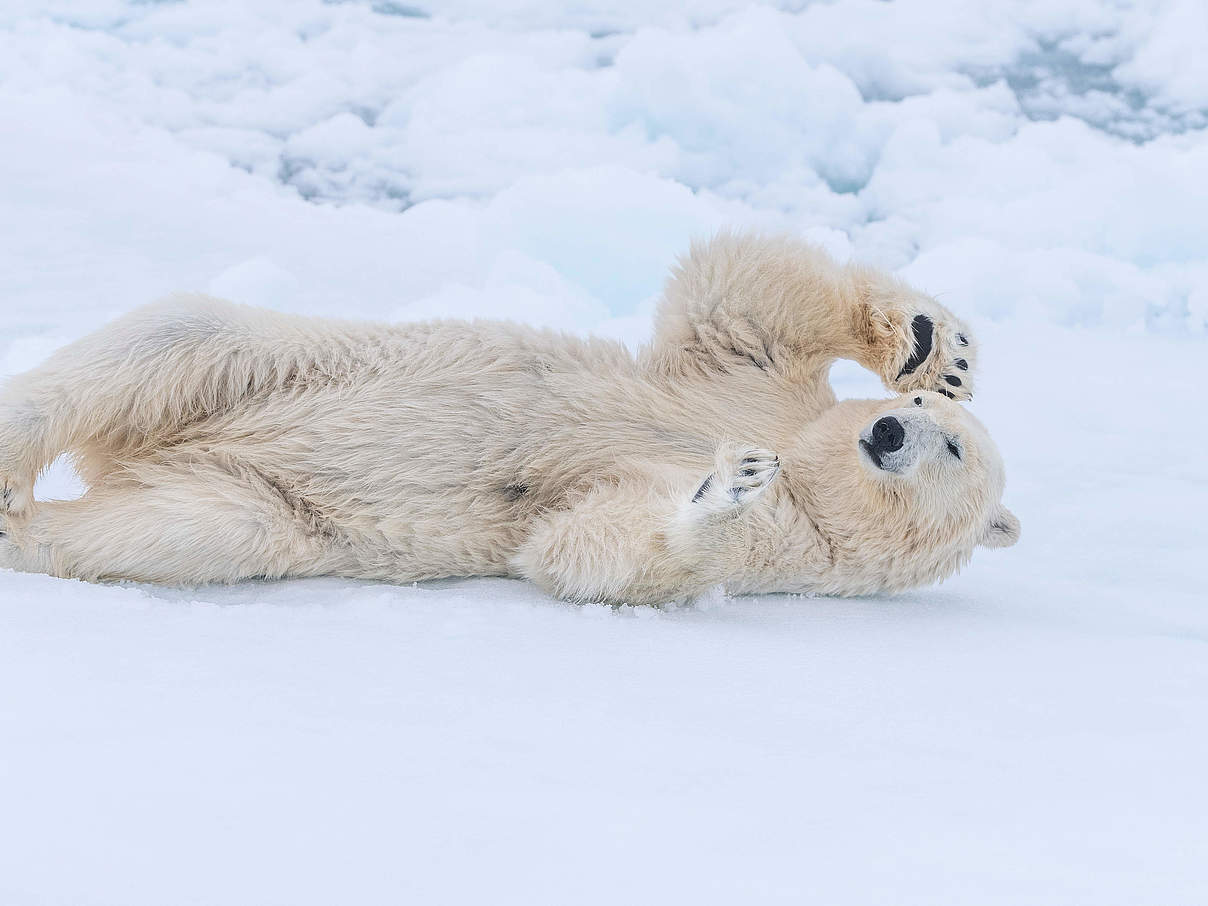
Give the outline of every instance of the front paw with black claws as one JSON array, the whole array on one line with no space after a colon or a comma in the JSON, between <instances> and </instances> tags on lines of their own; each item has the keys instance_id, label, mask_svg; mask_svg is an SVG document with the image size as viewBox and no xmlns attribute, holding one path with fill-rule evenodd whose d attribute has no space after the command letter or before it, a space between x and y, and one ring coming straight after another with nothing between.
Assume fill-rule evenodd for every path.
<instances>
[{"instance_id":1,"label":"front paw with black claws","mask_svg":"<svg viewBox=\"0 0 1208 906\"><path fill-rule=\"evenodd\" d=\"M692 504L706 511L718 514L743 512L760 497L780 471L780 461L776 454L764 449L742 449L730 448L719 451L716 471L707 477L692 497Z\"/></svg>"},{"instance_id":2,"label":"front paw with black claws","mask_svg":"<svg viewBox=\"0 0 1208 906\"><path fill-rule=\"evenodd\" d=\"M888 369L884 375L887 386L901 394L919 390L931 390L956 400L970 400L973 395L973 372L976 360L976 347L967 328L937 304L932 313L915 313L897 326L898 347L888 359Z\"/></svg>"}]
</instances>

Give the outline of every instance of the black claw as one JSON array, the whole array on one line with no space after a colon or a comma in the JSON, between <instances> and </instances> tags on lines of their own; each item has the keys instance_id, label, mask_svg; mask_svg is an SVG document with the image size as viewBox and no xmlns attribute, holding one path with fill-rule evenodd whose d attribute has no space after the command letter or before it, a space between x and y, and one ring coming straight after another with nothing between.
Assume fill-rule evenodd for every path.
<instances>
[{"instance_id":1,"label":"black claw","mask_svg":"<svg viewBox=\"0 0 1208 906\"><path fill-rule=\"evenodd\" d=\"M968 341L965 335L959 333L955 336L960 346L968 346Z\"/></svg>"},{"instance_id":2,"label":"black claw","mask_svg":"<svg viewBox=\"0 0 1208 906\"><path fill-rule=\"evenodd\" d=\"M952 375L945 375L945 381L950 385L959 387L963 384L960 378Z\"/></svg>"},{"instance_id":3,"label":"black claw","mask_svg":"<svg viewBox=\"0 0 1208 906\"><path fill-rule=\"evenodd\" d=\"M904 375L913 373L927 358L931 351L933 342L933 322L926 315L918 315L911 322L914 344L913 352L897 377L900 378Z\"/></svg>"},{"instance_id":4,"label":"black claw","mask_svg":"<svg viewBox=\"0 0 1208 906\"><path fill-rule=\"evenodd\" d=\"M955 395L949 391L941 388L938 392L951 399L956 399Z\"/></svg>"},{"instance_id":5,"label":"black claw","mask_svg":"<svg viewBox=\"0 0 1208 906\"><path fill-rule=\"evenodd\" d=\"M756 473L754 469L744 469L739 472L739 476L752 476Z\"/></svg>"},{"instance_id":6,"label":"black claw","mask_svg":"<svg viewBox=\"0 0 1208 906\"><path fill-rule=\"evenodd\" d=\"M960 370L964 371L968 370L968 364L966 360L962 358L955 361L955 366Z\"/></svg>"}]
</instances>

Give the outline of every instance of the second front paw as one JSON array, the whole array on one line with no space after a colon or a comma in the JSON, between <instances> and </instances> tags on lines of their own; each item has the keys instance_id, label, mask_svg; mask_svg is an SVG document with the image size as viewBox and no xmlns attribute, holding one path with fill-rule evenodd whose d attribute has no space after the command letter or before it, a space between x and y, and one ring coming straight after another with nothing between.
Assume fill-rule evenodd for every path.
<instances>
[{"instance_id":1,"label":"second front paw","mask_svg":"<svg viewBox=\"0 0 1208 906\"><path fill-rule=\"evenodd\" d=\"M768 487L780 472L780 460L774 452L756 448L744 449L735 448L719 451L716 471L706 477L692 498L692 504L705 510L718 513L742 511L751 506Z\"/></svg>"}]
</instances>

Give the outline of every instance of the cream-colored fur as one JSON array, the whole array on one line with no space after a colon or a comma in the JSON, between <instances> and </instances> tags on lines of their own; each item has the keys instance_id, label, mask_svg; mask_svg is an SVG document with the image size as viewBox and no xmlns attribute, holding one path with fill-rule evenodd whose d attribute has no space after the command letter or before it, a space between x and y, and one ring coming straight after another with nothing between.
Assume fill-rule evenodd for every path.
<instances>
[{"instance_id":1,"label":"cream-colored fur","mask_svg":"<svg viewBox=\"0 0 1208 906\"><path fill-rule=\"evenodd\" d=\"M875 269L837 265L817 248L787 239L725 234L693 247L674 272L659 310L654 341L635 357L615 342L578 339L508 323L367 324L302 318L184 295L139 310L54 354L44 365L11 381L0 397L0 565L70 577L186 583L329 574L404 582L457 574L529 577L555 595L577 600L648 602L685 598L720 582L734 592L780 590L846 594L892 591L944 578L965 562L976 545L1013 543L1019 524L1002 506L1003 466L986 432L956 399L970 396L974 349L963 324L933 300ZM836 403L826 375L837 357L854 359L880 375L896 399ZM91 490L78 501L34 502L32 485L39 471L63 451L72 454ZM877 466L859 443L887 413L904 425L904 445ZM911 322L923 314L934 323L934 349L912 373L902 373L916 346Z\"/></svg>"}]
</instances>

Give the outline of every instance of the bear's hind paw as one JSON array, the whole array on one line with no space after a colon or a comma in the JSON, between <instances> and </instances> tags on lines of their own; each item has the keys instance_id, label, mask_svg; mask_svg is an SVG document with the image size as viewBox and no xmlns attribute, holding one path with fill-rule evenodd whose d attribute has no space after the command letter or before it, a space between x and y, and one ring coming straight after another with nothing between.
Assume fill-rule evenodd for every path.
<instances>
[{"instance_id":1,"label":"bear's hind paw","mask_svg":"<svg viewBox=\"0 0 1208 906\"><path fill-rule=\"evenodd\" d=\"M27 483L19 481L12 476L0 474L0 514L21 515L29 511L32 507L34 499L31 486Z\"/></svg>"},{"instance_id":2,"label":"bear's hind paw","mask_svg":"<svg viewBox=\"0 0 1208 906\"><path fill-rule=\"evenodd\" d=\"M20 560L19 550L12 536L12 526L9 519L2 513L0 513L0 569L8 569L17 568Z\"/></svg>"}]
</instances>

